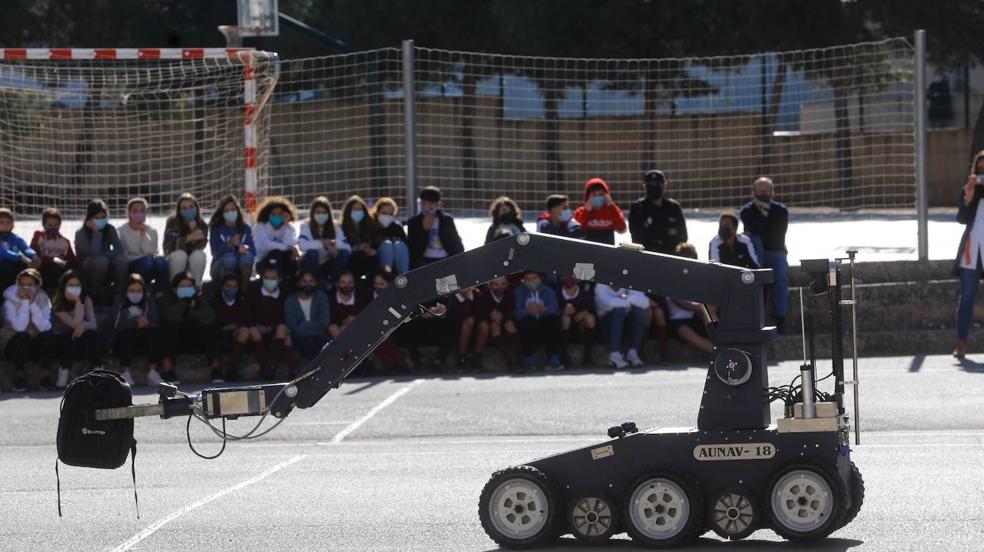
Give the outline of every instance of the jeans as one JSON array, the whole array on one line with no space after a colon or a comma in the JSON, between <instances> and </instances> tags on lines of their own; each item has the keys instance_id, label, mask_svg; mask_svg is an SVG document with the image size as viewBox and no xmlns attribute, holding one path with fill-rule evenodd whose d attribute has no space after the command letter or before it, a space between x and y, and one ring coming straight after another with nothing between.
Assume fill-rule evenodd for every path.
<instances>
[{"instance_id":1,"label":"jeans","mask_svg":"<svg viewBox=\"0 0 984 552\"><path fill-rule=\"evenodd\" d=\"M251 251L241 255L234 252L226 252L220 256L212 259L210 272L213 283L219 283L223 277L229 274L233 274L238 277L242 271L253 266L255 258Z\"/></svg>"},{"instance_id":2,"label":"jeans","mask_svg":"<svg viewBox=\"0 0 984 552\"><path fill-rule=\"evenodd\" d=\"M603 317L604 323L608 325L608 342L609 352L620 352L624 327L627 318L630 322L631 328L630 348L640 352L646 326L646 319L647 313L646 309L635 307L628 308L615 308Z\"/></svg>"},{"instance_id":3,"label":"jeans","mask_svg":"<svg viewBox=\"0 0 984 552\"><path fill-rule=\"evenodd\" d=\"M336 281L342 272L346 270L351 252L347 250L343 250L339 249L335 257L327 259L324 263L320 263L320 255L318 251L314 250L309 250L303 254L300 265L302 269L313 272L318 277L324 280L330 279Z\"/></svg>"},{"instance_id":4,"label":"jeans","mask_svg":"<svg viewBox=\"0 0 984 552\"><path fill-rule=\"evenodd\" d=\"M165 292L169 289L170 285L168 262L166 258L162 256L151 256L147 255L135 259L129 262L128 269L129 274L136 273L142 276L148 284L153 282L155 291L160 292Z\"/></svg>"},{"instance_id":5,"label":"jeans","mask_svg":"<svg viewBox=\"0 0 984 552\"><path fill-rule=\"evenodd\" d=\"M957 312L957 334L959 340L967 340L973 317L974 308L981 275L981 270L962 268L959 269L960 285L960 294Z\"/></svg>"},{"instance_id":6,"label":"jeans","mask_svg":"<svg viewBox=\"0 0 984 552\"><path fill-rule=\"evenodd\" d=\"M785 317L788 311L789 305L789 286L787 253L784 251L775 251L765 250L764 255L765 267L773 269L774 275L774 281L771 291L773 314L776 317Z\"/></svg>"},{"instance_id":7,"label":"jeans","mask_svg":"<svg viewBox=\"0 0 984 552\"><path fill-rule=\"evenodd\" d=\"M409 251L406 243L402 241L392 241L386 240L381 242L377 250L378 252L379 262L382 267L390 266L394 269L396 274L401 274L409 271L409 266L410 262L409 255Z\"/></svg>"}]
</instances>

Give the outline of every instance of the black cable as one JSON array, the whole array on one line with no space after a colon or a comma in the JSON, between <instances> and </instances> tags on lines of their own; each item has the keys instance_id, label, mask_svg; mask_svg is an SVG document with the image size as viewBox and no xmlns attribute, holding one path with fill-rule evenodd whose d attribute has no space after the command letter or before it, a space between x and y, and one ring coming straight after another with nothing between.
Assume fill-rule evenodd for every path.
<instances>
[{"instance_id":1,"label":"black cable","mask_svg":"<svg viewBox=\"0 0 984 552\"><path fill-rule=\"evenodd\" d=\"M201 458L208 460L215 459L222 455L226 447L227 439L223 436L221 449L213 456L207 456L202 454L196 450L192 442L190 434L190 428L192 417L198 417L192 414L188 418L186 426L186 435L188 444L192 452ZM223 434L225 430L225 421L224 417L222 421L223 425Z\"/></svg>"}]
</instances>

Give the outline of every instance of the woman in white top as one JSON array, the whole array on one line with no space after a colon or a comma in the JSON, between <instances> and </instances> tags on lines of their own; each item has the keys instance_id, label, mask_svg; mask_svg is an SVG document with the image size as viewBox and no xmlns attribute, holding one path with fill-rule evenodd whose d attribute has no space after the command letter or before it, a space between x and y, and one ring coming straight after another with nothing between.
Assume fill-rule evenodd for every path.
<instances>
[{"instance_id":1,"label":"woman in white top","mask_svg":"<svg viewBox=\"0 0 984 552\"><path fill-rule=\"evenodd\" d=\"M613 288L604 284L596 284L595 289L595 304L598 317L607 328L608 333L609 362L612 367L620 369L630 365L634 367L645 366L639 354L649 319L649 299L644 293L624 288ZM626 320L630 320L631 332L628 350L623 358L621 347Z\"/></svg>"},{"instance_id":2,"label":"woman in white top","mask_svg":"<svg viewBox=\"0 0 984 552\"><path fill-rule=\"evenodd\" d=\"M300 266L304 270L312 272L322 281L336 281L339 275L346 270L351 253L351 249L340 227L333 221L331 204L326 197L320 196L312 202L307 220L301 224L298 246L300 250L301 258Z\"/></svg>"},{"instance_id":3,"label":"woman in white top","mask_svg":"<svg viewBox=\"0 0 984 552\"><path fill-rule=\"evenodd\" d=\"M39 373L41 389L51 388L50 363L50 351L51 307L49 298L42 288L42 277L36 269L28 268L19 273L16 282L5 290L3 308L4 316L3 325L0 329L0 339L5 359L14 364L15 372L13 383L13 392L23 392L27 390L26 364L31 361L41 361L42 365Z\"/></svg>"},{"instance_id":4,"label":"woman in white top","mask_svg":"<svg viewBox=\"0 0 984 552\"><path fill-rule=\"evenodd\" d=\"M984 272L984 259L981 254L984 250L984 209L978 208L984 193L984 151L980 151L975 157L968 177L962 191L957 218L958 222L966 226L961 240L957 258L954 265L954 273L960 277L960 296L957 312L957 332L958 342L953 352L954 357L963 359L968 349L968 337L973 318L974 305L981 277Z\"/></svg>"},{"instance_id":5,"label":"woman in white top","mask_svg":"<svg viewBox=\"0 0 984 552\"><path fill-rule=\"evenodd\" d=\"M259 207L253 231L253 236L258 262L257 271L261 272L266 265L277 266L283 281L293 281L297 270L299 257L297 231L294 225L297 218L296 208L290 200L284 197L276 196L265 199Z\"/></svg>"},{"instance_id":6,"label":"woman in white top","mask_svg":"<svg viewBox=\"0 0 984 552\"><path fill-rule=\"evenodd\" d=\"M168 259L158 254L159 250L158 232L154 228L146 224L146 219L148 208L148 203L142 196L130 199L127 205L128 222L117 229L123 248L123 253L128 263L127 275L135 273L141 275L146 282L154 284L155 290L159 293L167 292L169 281ZM122 291L126 286L126 281L117 283L117 289Z\"/></svg>"}]
</instances>

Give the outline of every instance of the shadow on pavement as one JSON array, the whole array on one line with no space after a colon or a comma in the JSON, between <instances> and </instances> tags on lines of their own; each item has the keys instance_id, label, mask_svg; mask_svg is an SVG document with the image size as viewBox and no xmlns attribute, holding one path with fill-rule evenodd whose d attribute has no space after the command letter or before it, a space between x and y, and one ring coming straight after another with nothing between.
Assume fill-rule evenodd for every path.
<instances>
[{"instance_id":1,"label":"shadow on pavement","mask_svg":"<svg viewBox=\"0 0 984 552\"><path fill-rule=\"evenodd\" d=\"M805 544L783 541L779 542L750 539L739 541L723 541L701 538L694 544L679 548L690 552L713 551L722 552L728 550L772 550L776 551L795 550L806 550L818 552L844 552L863 545L863 541L852 539L830 538L815 543ZM554 546L540 548L536 550L556 551L621 550L636 550L640 549L633 541L626 539L617 539L609 541L602 546L588 544L580 542L572 537L563 538ZM499 548L489 548L488 552L504 550Z\"/></svg>"}]
</instances>

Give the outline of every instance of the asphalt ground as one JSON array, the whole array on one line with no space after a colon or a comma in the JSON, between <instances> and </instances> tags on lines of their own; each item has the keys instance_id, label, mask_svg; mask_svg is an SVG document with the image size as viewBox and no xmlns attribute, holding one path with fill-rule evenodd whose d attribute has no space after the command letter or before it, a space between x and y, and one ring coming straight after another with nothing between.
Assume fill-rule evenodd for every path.
<instances>
[{"instance_id":1,"label":"asphalt ground","mask_svg":"<svg viewBox=\"0 0 984 552\"><path fill-rule=\"evenodd\" d=\"M0 550L421 550L436 551L497 549L479 525L476 501L493 470L606 439L606 427L632 419L641 427L695 425L705 369L679 367L619 372L570 372L549 374L353 380L332 391L314 408L296 411L269 436L247 443L230 443L222 457L208 461L192 455L185 441L185 420L138 419L136 425L140 519L136 518L128 465L115 471L61 467L63 518L57 515L54 470L58 393L0 394ZM862 444L851 453L867 483L867 499L857 519L811 551L984 550L984 440L984 364L941 357L862 359ZM741 543L724 543L712 535L703 537L692 550L799 550L763 528ZM202 426L193 425L192 437L205 454L218 450L218 441ZM798 366L795 362L770 367L773 385L790 381ZM634 547L624 534L599 549L626 550ZM552 549L587 550L568 536ZM155 402L152 389L139 389L135 402ZM229 430L241 431L253 422L240 419Z\"/></svg>"}]
</instances>

